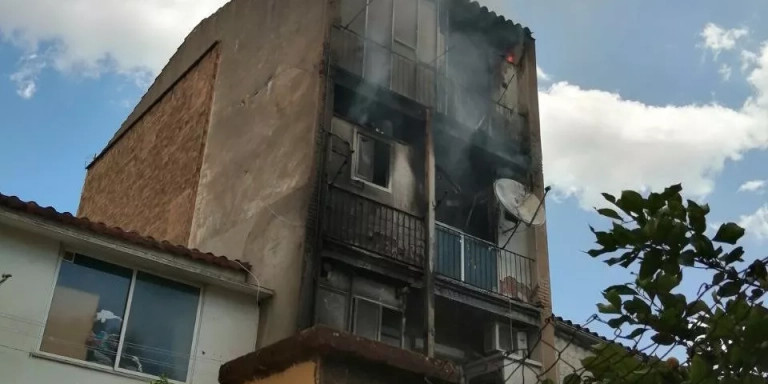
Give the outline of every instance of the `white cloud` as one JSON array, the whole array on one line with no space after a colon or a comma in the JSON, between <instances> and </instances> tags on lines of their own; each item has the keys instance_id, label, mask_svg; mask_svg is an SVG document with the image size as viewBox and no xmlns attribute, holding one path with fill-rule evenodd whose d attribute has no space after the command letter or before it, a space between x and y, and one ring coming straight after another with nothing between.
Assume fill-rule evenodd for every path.
<instances>
[{"instance_id":1,"label":"white cloud","mask_svg":"<svg viewBox=\"0 0 768 384\"><path fill-rule=\"evenodd\" d=\"M754 91L741 108L730 108L716 104L699 104L659 106L623 99L619 94L582 88L565 82L559 82L540 92L540 106L545 177L558 194L577 197L584 208L603 203L599 192L618 192L623 189L659 189L674 183L682 182L686 192L694 197L704 197L713 190L715 178L728 160L738 160L749 150L766 148L768 144L768 45L764 45L759 53L755 68L746 76Z\"/></svg>"},{"instance_id":2,"label":"white cloud","mask_svg":"<svg viewBox=\"0 0 768 384\"><path fill-rule=\"evenodd\" d=\"M741 72L745 72L753 67L757 63L758 57L756 53L746 50L742 50L740 55L741 65Z\"/></svg>"},{"instance_id":3,"label":"white cloud","mask_svg":"<svg viewBox=\"0 0 768 384\"><path fill-rule=\"evenodd\" d=\"M147 0L137 1L115 0L1 0L0 5L0 39L13 44L24 51L41 56L41 50L47 51L45 65L63 72L94 76L109 71L146 78L147 73L157 73L164 65L188 32L202 19L224 4L227 0ZM33 94L36 87L33 75L20 74L13 81L23 90L22 95Z\"/></svg>"},{"instance_id":4,"label":"white cloud","mask_svg":"<svg viewBox=\"0 0 768 384\"><path fill-rule=\"evenodd\" d=\"M703 40L703 46L711 51L716 59L722 51L730 50L734 48L738 40L748 35L748 30L745 28L741 28L725 29L713 23L707 23L700 34L700 35Z\"/></svg>"},{"instance_id":5,"label":"white cloud","mask_svg":"<svg viewBox=\"0 0 768 384\"><path fill-rule=\"evenodd\" d=\"M760 239L768 238L768 205L763 205L755 212L749 215L741 216L738 224L748 232Z\"/></svg>"},{"instance_id":6,"label":"white cloud","mask_svg":"<svg viewBox=\"0 0 768 384\"><path fill-rule=\"evenodd\" d=\"M547 82L547 81L551 81L551 76L547 73L540 67L537 64L536 70L537 68L537 77L539 80Z\"/></svg>"},{"instance_id":7,"label":"white cloud","mask_svg":"<svg viewBox=\"0 0 768 384\"><path fill-rule=\"evenodd\" d=\"M31 99L37 90L37 79L39 74L46 66L45 60L39 55L33 53L22 57L19 61L19 69L8 77L16 86L18 95L24 99Z\"/></svg>"},{"instance_id":8,"label":"white cloud","mask_svg":"<svg viewBox=\"0 0 768 384\"><path fill-rule=\"evenodd\" d=\"M730 78L732 74L732 69L729 65L725 64L722 64L718 71L718 72L723 80L724 81L728 81Z\"/></svg>"},{"instance_id":9,"label":"white cloud","mask_svg":"<svg viewBox=\"0 0 768 384\"><path fill-rule=\"evenodd\" d=\"M766 183L766 180L752 180L746 182L741 185L738 189L739 192L753 192L761 190L765 187Z\"/></svg>"}]
</instances>

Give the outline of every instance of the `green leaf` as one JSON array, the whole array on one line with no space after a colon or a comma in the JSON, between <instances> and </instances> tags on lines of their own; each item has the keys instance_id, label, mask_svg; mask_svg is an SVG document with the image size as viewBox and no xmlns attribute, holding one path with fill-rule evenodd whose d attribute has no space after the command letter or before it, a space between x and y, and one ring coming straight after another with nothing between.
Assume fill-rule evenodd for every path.
<instances>
[{"instance_id":1,"label":"green leaf","mask_svg":"<svg viewBox=\"0 0 768 384\"><path fill-rule=\"evenodd\" d=\"M709 382L709 380L714 379L711 375L712 371L712 366L704 360L704 358L699 355L694 355L691 363L690 370L690 383L701 383L705 381Z\"/></svg>"},{"instance_id":2,"label":"green leaf","mask_svg":"<svg viewBox=\"0 0 768 384\"><path fill-rule=\"evenodd\" d=\"M621 309L617 308L611 304L598 303L597 306L599 312L605 314L621 314Z\"/></svg>"},{"instance_id":3,"label":"green leaf","mask_svg":"<svg viewBox=\"0 0 768 384\"><path fill-rule=\"evenodd\" d=\"M693 266L695 263L695 252L689 249L690 250L683 251L680 255L680 264L684 266Z\"/></svg>"},{"instance_id":4,"label":"green leaf","mask_svg":"<svg viewBox=\"0 0 768 384\"><path fill-rule=\"evenodd\" d=\"M646 332L647 330L648 332L648 328L638 328L636 329L635 329L626 336L623 338L628 339L634 339L640 336Z\"/></svg>"},{"instance_id":5,"label":"green leaf","mask_svg":"<svg viewBox=\"0 0 768 384\"><path fill-rule=\"evenodd\" d=\"M578 373L574 373L567 375L563 380L563 384L579 384L583 381L581 381L581 377Z\"/></svg>"},{"instance_id":6,"label":"green leaf","mask_svg":"<svg viewBox=\"0 0 768 384\"><path fill-rule=\"evenodd\" d=\"M620 295L614 290L606 290L603 294L603 295L608 302L614 307L619 308L621 307L622 301Z\"/></svg>"},{"instance_id":7,"label":"green leaf","mask_svg":"<svg viewBox=\"0 0 768 384\"><path fill-rule=\"evenodd\" d=\"M713 277L712 281L712 285L718 285L724 281L725 277L725 273L723 272L717 272Z\"/></svg>"},{"instance_id":8,"label":"green leaf","mask_svg":"<svg viewBox=\"0 0 768 384\"><path fill-rule=\"evenodd\" d=\"M681 201L673 200L669 200L668 205L669 209L672 216L673 217L680 220L685 220L686 211Z\"/></svg>"},{"instance_id":9,"label":"green leaf","mask_svg":"<svg viewBox=\"0 0 768 384\"><path fill-rule=\"evenodd\" d=\"M719 288L717 292L718 296L723 297L727 297L736 296L740 291L742 286L742 282L738 281L728 281Z\"/></svg>"},{"instance_id":10,"label":"green leaf","mask_svg":"<svg viewBox=\"0 0 768 384\"><path fill-rule=\"evenodd\" d=\"M596 238L596 242L604 248L607 249L611 249L615 250L617 243L616 239L614 234L610 232L596 231L594 234Z\"/></svg>"},{"instance_id":11,"label":"green leaf","mask_svg":"<svg viewBox=\"0 0 768 384\"><path fill-rule=\"evenodd\" d=\"M656 193L650 193L647 200L648 202L647 206L649 211L654 214L665 205L665 200L660 194Z\"/></svg>"},{"instance_id":12,"label":"green leaf","mask_svg":"<svg viewBox=\"0 0 768 384\"><path fill-rule=\"evenodd\" d=\"M608 291L614 291L619 295L638 295L637 291L631 288L626 284L622 284L618 285L614 285L609 287L605 289L606 293Z\"/></svg>"},{"instance_id":13,"label":"green leaf","mask_svg":"<svg viewBox=\"0 0 768 384\"><path fill-rule=\"evenodd\" d=\"M647 303L642 299L638 297L635 297L631 300L625 301L623 305L626 312L631 314L638 315L644 314L647 315L651 314L651 309L648 303Z\"/></svg>"},{"instance_id":14,"label":"green leaf","mask_svg":"<svg viewBox=\"0 0 768 384\"><path fill-rule=\"evenodd\" d=\"M612 266L622 261L622 259L618 257L615 257L605 260L606 265Z\"/></svg>"},{"instance_id":15,"label":"green leaf","mask_svg":"<svg viewBox=\"0 0 768 384\"><path fill-rule=\"evenodd\" d=\"M678 286L682 280L682 274L675 274L661 273L656 280L656 287L659 292L670 292L674 288Z\"/></svg>"},{"instance_id":16,"label":"green leaf","mask_svg":"<svg viewBox=\"0 0 768 384\"><path fill-rule=\"evenodd\" d=\"M680 184L674 184L669 187L665 188L665 189L661 195L663 198L667 199L667 200L672 198L679 194L682 190L682 185Z\"/></svg>"},{"instance_id":17,"label":"green leaf","mask_svg":"<svg viewBox=\"0 0 768 384\"><path fill-rule=\"evenodd\" d=\"M723 243L734 244L744 235L745 230L741 227L734 223L730 222L721 225L713 239L713 241L719 242Z\"/></svg>"},{"instance_id":18,"label":"green leaf","mask_svg":"<svg viewBox=\"0 0 768 384\"><path fill-rule=\"evenodd\" d=\"M740 246L735 248L730 252L723 255L719 258L721 260L727 264L729 264L742 260L742 257L745 253L743 247Z\"/></svg>"},{"instance_id":19,"label":"green leaf","mask_svg":"<svg viewBox=\"0 0 768 384\"><path fill-rule=\"evenodd\" d=\"M665 333L661 332L663 333L658 333L652 336L651 339L657 344L666 346L674 344L675 340L674 336L668 333Z\"/></svg>"},{"instance_id":20,"label":"green leaf","mask_svg":"<svg viewBox=\"0 0 768 384\"><path fill-rule=\"evenodd\" d=\"M690 239L690 243L698 253L700 257L710 259L717 256L714 248L712 243L706 236L698 234L693 234Z\"/></svg>"},{"instance_id":21,"label":"green leaf","mask_svg":"<svg viewBox=\"0 0 768 384\"><path fill-rule=\"evenodd\" d=\"M597 209L597 211L600 215L613 219L620 221L624 221L623 220L619 214L614 210L609 208L603 208L601 209Z\"/></svg>"},{"instance_id":22,"label":"green leaf","mask_svg":"<svg viewBox=\"0 0 768 384\"><path fill-rule=\"evenodd\" d=\"M632 212L640 214L644 207L644 200L642 196L638 193L630 190L626 190L621 192L621 198L617 201L616 205L623 210L628 212Z\"/></svg>"},{"instance_id":23,"label":"green leaf","mask_svg":"<svg viewBox=\"0 0 768 384\"><path fill-rule=\"evenodd\" d=\"M604 198L606 200L614 204L616 203L616 199L613 195L606 193L602 193L602 195Z\"/></svg>"},{"instance_id":24,"label":"green leaf","mask_svg":"<svg viewBox=\"0 0 768 384\"><path fill-rule=\"evenodd\" d=\"M650 278L652 276L660 269L662 262L662 255L661 251L655 250L650 251L646 252L642 261L639 273L639 278L642 279Z\"/></svg>"},{"instance_id":25,"label":"green leaf","mask_svg":"<svg viewBox=\"0 0 768 384\"><path fill-rule=\"evenodd\" d=\"M701 300L697 300L688 304L686 308L685 314L686 318L701 312L707 313L711 313L709 306L705 302Z\"/></svg>"},{"instance_id":26,"label":"green leaf","mask_svg":"<svg viewBox=\"0 0 768 384\"><path fill-rule=\"evenodd\" d=\"M692 229L697 233L701 234L706 231L706 219L705 217L706 213L703 207L702 207L695 202L691 200L687 200L688 206L687 210L688 212L688 219Z\"/></svg>"},{"instance_id":27,"label":"green leaf","mask_svg":"<svg viewBox=\"0 0 768 384\"><path fill-rule=\"evenodd\" d=\"M607 323L610 327L615 329L619 328L625 323L631 319L628 316L624 315L619 317L608 320Z\"/></svg>"}]
</instances>

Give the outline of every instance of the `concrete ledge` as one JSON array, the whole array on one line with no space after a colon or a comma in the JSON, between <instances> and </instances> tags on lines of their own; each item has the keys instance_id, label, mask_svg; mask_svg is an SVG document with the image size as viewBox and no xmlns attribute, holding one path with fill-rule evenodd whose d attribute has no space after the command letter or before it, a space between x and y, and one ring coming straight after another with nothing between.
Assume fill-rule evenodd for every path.
<instances>
[{"instance_id":1,"label":"concrete ledge","mask_svg":"<svg viewBox=\"0 0 768 384\"><path fill-rule=\"evenodd\" d=\"M461 375L460 368L449 362L427 357L424 355L321 326L317 326L303 331L293 336L224 364L219 370L219 383L224 384L241 384L281 372L298 363L309 361L319 361L325 358L342 358L344 362L353 365L355 361L363 363L370 363L394 370L413 374L447 383L459 383Z\"/></svg>"}]
</instances>

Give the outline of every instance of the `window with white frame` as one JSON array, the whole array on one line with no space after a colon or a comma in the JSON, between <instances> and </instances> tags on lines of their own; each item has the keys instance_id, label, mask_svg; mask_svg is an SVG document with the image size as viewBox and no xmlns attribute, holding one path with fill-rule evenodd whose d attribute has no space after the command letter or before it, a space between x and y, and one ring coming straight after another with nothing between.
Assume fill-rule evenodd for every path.
<instances>
[{"instance_id":1,"label":"window with white frame","mask_svg":"<svg viewBox=\"0 0 768 384\"><path fill-rule=\"evenodd\" d=\"M360 336L374 340L380 341L393 346L401 347L402 335L402 313L400 310L383 305L377 302L357 297L354 301L353 328L353 333Z\"/></svg>"},{"instance_id":2,"label":"window with white frame","mask_svg":"<svg viewBox=\"0 0 768 384\"><path fill-rule=\"evenodd\" d=\"M147 376L165 376L171 380L183 382L187 380L200 300L200 288L112 264L79 254L66 253L61 264L39 351L112 368L118 371L128 371Z\"/></svg>"},{"instance_id":3,"label":"window with white frame","mask_svg":"<svg viewBox=\"0 0 768 384\"><path fill-rule=\"evenodd\" d=\"M358 131L356 135L354 163L354 178L370 183L385 189L389 189L391 157L391 147L389 143L381 139L364 134Z\"/></svg>"}]
</instances>

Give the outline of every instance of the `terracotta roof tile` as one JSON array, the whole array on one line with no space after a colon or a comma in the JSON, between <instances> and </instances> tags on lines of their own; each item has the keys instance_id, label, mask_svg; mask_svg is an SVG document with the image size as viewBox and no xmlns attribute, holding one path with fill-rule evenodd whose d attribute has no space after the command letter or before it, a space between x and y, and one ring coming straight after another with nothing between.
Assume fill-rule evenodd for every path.
<instances>
[{"instance_id":1,"label":"terracotta roof tile","mask_svg":"<svg viewBox=\"0 0 768 384\"><path fill-rule=\"evenodd\" d=\"M15 196L7 196L0 193L0 206L14 211L21 212L100 235L127 242L136 245L191 259L196 261L234 270L240 270L244 267L250 271L251 267L249 263L237 260L232 260L222 256L217 256L211 253L206 253L196 249L192 249L163 240L158 240L148 236L144 236L134 231L127 231L118 227L112 227L100 222L95 222L83 217L77 217L68 212L61 213L50 207L43 207L34 202L24 201Z\"/></svg>"},{"instance_id":2,"label":"terracotta roof tile","mask_svg":"<svg viewBox=\"0 0 768 384\"><path fill-rule=\"evenodd\" d=\"M651 356L645 353L629 347L614 340L609 339L603 336L598 333L593 331L586 327L574 322L555 315L554 318L556 322L565 325L574 329L579 332L584 333L593 337L601 340L606 343L618 344L624 347L629 352L637 354L641 357L647 359Z\"/></svg>"}]
</instances>

